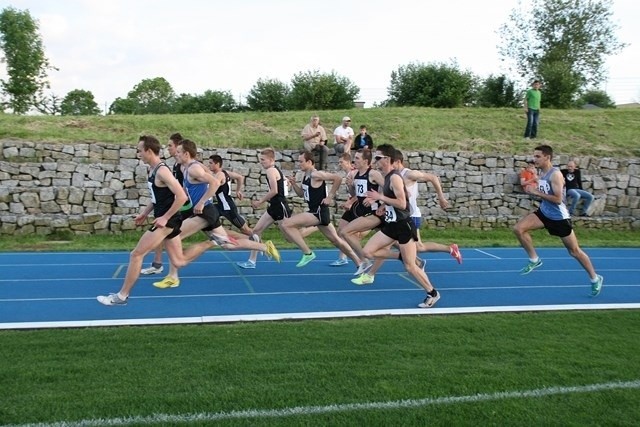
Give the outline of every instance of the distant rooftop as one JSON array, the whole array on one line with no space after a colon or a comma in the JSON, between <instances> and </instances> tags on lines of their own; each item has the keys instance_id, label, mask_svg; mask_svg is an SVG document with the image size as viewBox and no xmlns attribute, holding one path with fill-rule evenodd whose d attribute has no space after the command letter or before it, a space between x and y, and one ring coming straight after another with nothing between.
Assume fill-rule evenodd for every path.
<instances>
[{"instance_id":1,"label":"distant rooftop","mask_svg":"<svg viewBox=\"0 0 640 427\"><path fill-rule=\"evenodd\" d=\"M640 103L636 102L632 102L632 103L621 104L617 104L616 107L619 108L640 108Z\"/></svg>"}]
</instances>

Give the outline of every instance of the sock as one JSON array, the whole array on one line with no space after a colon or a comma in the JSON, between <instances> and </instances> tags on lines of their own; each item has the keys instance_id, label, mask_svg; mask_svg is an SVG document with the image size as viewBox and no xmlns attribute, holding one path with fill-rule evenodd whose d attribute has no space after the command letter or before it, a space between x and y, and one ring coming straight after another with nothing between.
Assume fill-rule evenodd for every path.
<instances>
[{"instance_id":1,"label":"sock","mask_svg":"<svg viewBox=\"0 0 640 427\"><path fill-rule=\"evenodd\" d=\"M437 295L438 293L436 289L434 288L433 287L432 291L429 291L426 293L432 297L438 296Z\"/></svg>"},{"instance_id":2,"label":"sock","mask_svg":"<svg viewBox=\"0 0 640 427\"><path fill-rule=\"evenodd\" d=\"M595 277L590 279L591 283L596 283L598 280L598 276L597 273Z\"/></svg>"},{"instance_id":3,"label":"sock","mask_svg":"<svg viewBox=\"0 0 640 427\"><path fill-rule=\"evenodd\" d=\"M541 258L537 257L534 259L529 258L531 259L528 259L531 261L529 262L536 263L540 260L540 259Z\"/></svg>"},{"instance_id":4,"label":"sock","mask_svg":"<svg viewBox=\"0 0 640 427\"><path fill-rule=\"evenodd\" d=\"M129 297L127 296L123 296L121 292L118 292L117 294L118 298L120 298L121 300L125 300Z\"/></svg>"},{"instance_id":5,"label":"sock","mask_svg":"<svg viewBox=\"0 0 640 427\"><path fill-rule=\"evenodd\" d=\"M157 268L158 268L162 267L162 262L157 262L153 261L152 263L152 267Z\"/></svg>"}]
</instances>

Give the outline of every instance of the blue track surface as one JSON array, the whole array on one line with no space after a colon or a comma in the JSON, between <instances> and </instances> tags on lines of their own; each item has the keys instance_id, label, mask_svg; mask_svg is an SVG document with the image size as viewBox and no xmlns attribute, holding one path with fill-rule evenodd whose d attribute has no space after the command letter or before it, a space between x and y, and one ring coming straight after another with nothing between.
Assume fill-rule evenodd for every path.
<instances>
[{"instance_id":1,"label":"blue track surface","mask_svg":"<svg viewBox=\"0 0 640 427\"><path fill-rule=\"evenodd\" d=\"M181 287L161 290L151 285L163 275L141 276L126 306L106 307L96 302L96 296L119 291L128 261L128 252L69 253L0 253L0 329L101 326L107 325L216 322L248 320L337 317L376 315L431 314L499 311L520 311L586 309L640 308L640 249L585 249L598 271L605 279L603 291L597 298L591 298L587 274L563 247L538 249L544 265L527 276L520 276L519 271L527 261L522 248L483 248L479 249L463 249L464 263L459 266L448 254L436 253L426 255L428 276L443 296L434 309L416 309L425 292L406 274L398 261L387 261L371 286L352 285L354 266L330 267L329 263L337 258L336 250L319 250L315 261L303 268L295 268L301 251L282 251L283 263L278 263L261 258L255 270L243 270L234 263L247 259L247 252L209 251L181 272Z\"/></svg>"}]
</instances>

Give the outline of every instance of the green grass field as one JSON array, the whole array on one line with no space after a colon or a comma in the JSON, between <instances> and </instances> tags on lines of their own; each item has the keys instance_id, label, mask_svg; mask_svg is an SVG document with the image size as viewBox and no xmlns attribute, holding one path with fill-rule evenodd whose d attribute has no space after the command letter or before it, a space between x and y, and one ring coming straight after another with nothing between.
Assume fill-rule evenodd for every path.
<instances>
[{"instance_id":1,"label":"green grass field","mask_svg":"<svg viewBox=\"0 0 640 427\"><path fill-rule=\"evenodd\" d=\"M1 331L2 352L0 400L0 424L39 423L43 425L235 425L270 426L329 425L635 425L640 417L640 311L594 311L504 314L395 317L186 326L130 327L58 330ZM94 420L89 423L73 424L82 420Z\"/></svg>"},{"instance_id":2,"label":"green grass field","mask_svg":"<svg viewBox=\"0 0 640 427\"><path fill-rule=\"evenodd\" d=\"M637 425L640 415L640 310L610 310L462 315L437 315L250 323L43 330L0 330L0 425L85 426L125 425L130 426L319 426L370 426ZM206 146L297 148L300 129L308 120L310 111L273 114L230 114L187 116L116 116L89 118L0 116L0 138L17 137L34 141L68 142L82 140L132 144L140 132L166 136L177 130ZM524 123L521 110L465 109L440 110L407 108L320 112L324 122L331 124L348 112L355 124L367 123L378 143L391 142L403 149L529 153L532 147L520 139ZM541 136L561 154L638 157L639 111L547 111L542 111ZM23 236L0 239L0 250L131 250L142 231L120 236ZM444 243L455 241L463 247L516 246L511 230L500 229L491 231L443 230L423 235L428 239ZM640 231L617 232L576 228L582 246L640 246ZM537 246L559 246L559 240L539 231L533 235ZM310 238L311 247L326 245L319 237ZM264 237L279 239L277 231L269 231Z\"/></svg>"},{"instance_id":3,"label":"green grass field","mask_svg":"<svg viewBox=\"0 0 640 427\"><path fill-rule=\"evenodd\" d=\"M18 138L34 142L71 143L84 141L135 145L140 134L153 134L163 141L176 131L203 147L229 148L263 148L269 146L279 149L299 149L302 144L300 133L314 111L293 111L282 113L221 113L217 114L73 117L67 116L18 116L0 113L0 138ZM522 139L526 122L522 109L500 109L466 108L444 109L406 107L319 111L321 122L330 136L345 114L353 119L352 125L356 131L360 124L366 124L376 144L390 143L402 150L441 151L453 152L461 151L524 155L533 152L533 142ZM551 144L557 154L627 158L640 156L637 136L640 132L640 109L588 110L557 110L545 109L541 114L539 142Z\"/></svg>"}]
</instances>

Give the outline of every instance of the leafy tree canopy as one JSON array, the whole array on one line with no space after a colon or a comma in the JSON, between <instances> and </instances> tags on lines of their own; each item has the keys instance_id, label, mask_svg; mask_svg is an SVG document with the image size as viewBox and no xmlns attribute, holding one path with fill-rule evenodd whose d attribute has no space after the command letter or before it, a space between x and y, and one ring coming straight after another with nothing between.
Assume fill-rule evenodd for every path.
<instances>
[{"instance_id":1,"label":"leafy tree canopy","mask_svg":"<svg viewBox=\"0 0 640 427\"><path fill-rule=\"evenodd\" d=\"M295 74L291 81L290 106L293 110L310 110L343 109L352 108L355 100L361 90L352 81L345 77L339 75L334 72L328 74L317 71L308 71Z\"/></svg>"},{"instance_id":2,"label":"leafy tree canopy","mask_svg":"<svg viewBox=\"0 0 640 427\"><path fill-rule=\"evenodd\" d=\"M45 55L37 21L33 19L28 11L20 11L11 7L6 7L0 14L0 48L5 56L1 59L6 65L8 80L0 79L0 85L2 92L9 100L3 104L3 109L8 108L15 114L23 114L27 112L33 107L43 104L44 92L49 86L47 79L47 71L53 69Z\"/></svg>"},{"instance_id":3,"label":"leafy tree canopy","mask_svg":"<svg viewBox=\"0 0 640 427\"><path fill-rule=\"evenodd\" d=\"M259 79L255 85L251 89L247 98L247 103L250 109L257 111L274 112L285 111L288 109L290 89L287 84L276 79Z\"/></svg>"},{"instance_id":4,"label":"leafy tree canopy","mask_svg":"<svg viewBox=\"0 0 640 427\"><path fill-rule=\"evenodd\" d=\"M391 82L388 91L389 98L385 101L385 105L406 106L418 106L444 108L450 108L463 106L472 102L475 78L472 73L460 70L456 63L449 64L439 63L424 64L420 63L412 63L401 67L391 73Z\"/></svg>"},{"instance_id":5,"label":"leafy tree canopy","mask_svg":"<svg viewBox=\"0 0 640 427\"><path fill-rule=\"evenodd\" d=\"M80 89L76 89L67 93L67 94L60 104L61 115L73 115L77 116L86 115L97 115L101 112L95 100L92 92Z\"/></svg>"},{"instance_id":6,"label":"leafy tree canopy","mask_svg":"<svg viewBox=\"0 0 640 427\"><path fill-rule=\"evenodd\" d=\"M514 71L522 78L530 81L537 78L543 81L545 88L542 104L557 107L565 107L570 106L581 89L589 85L596 86L606 78L604 65L607 57L620 51L625 45L617 40L615 33L617 27L611 20L612 0L529 0L525 9L521 3L518 9L513 10L509 20L500 29L501 43L498 47L502 57L512 62Z\"/></svg>"}]
</instances>

